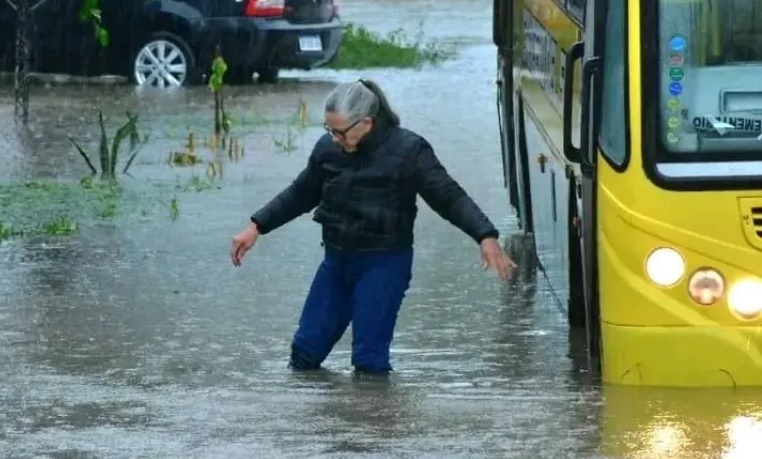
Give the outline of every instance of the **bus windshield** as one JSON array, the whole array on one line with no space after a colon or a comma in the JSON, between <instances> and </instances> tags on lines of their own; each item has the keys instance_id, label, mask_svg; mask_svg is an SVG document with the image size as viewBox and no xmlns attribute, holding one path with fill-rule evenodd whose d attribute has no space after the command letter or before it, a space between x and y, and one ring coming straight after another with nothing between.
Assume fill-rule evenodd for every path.
<instances>
[{"instance_id":1,"label":"bus windshield","mask_svg":"<svg viewBox=\"0 0 762 459\"><path fill-rule=\"evenodd\" d=\"M658 0L658 31L660 98L660 128L662 144L668 155L700 157L705 153L715 158L723 153L735 159L762 159L762 0Z\"/></svg>"}]
</instances>

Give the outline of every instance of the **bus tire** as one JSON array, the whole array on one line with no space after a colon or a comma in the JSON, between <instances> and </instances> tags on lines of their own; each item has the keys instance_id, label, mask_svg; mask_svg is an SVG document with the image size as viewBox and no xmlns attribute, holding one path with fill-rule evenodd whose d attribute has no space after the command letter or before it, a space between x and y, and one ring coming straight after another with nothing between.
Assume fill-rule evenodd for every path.
<instances>
[{"instance_id":1,"label":"bus tire","mask_svg":"<svg viewBox=\"0 0 762 459\"><path fill-rule=\"evenodd\" d=\"M572 328L585 328L587 320L584 289L582 248L579 230L579 218L577 206L577 184L574 176L570 174L568 193L567 221L568 249L568 278L569 292L567 316L568 325Z\"/></svg>"}]
</instances>

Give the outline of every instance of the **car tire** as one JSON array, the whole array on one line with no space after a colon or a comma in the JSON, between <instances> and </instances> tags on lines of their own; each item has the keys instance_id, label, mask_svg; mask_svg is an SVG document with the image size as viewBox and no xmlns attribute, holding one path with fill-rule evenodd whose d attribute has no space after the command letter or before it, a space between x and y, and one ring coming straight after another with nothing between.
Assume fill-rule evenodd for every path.
<instances>
[{"instance_id":1,"label":"car tire","mask_svg":"<svg viewBox=\"0 0 762 459\"><path fill-rule=\"evenodd\" d=\"M267 68L260 69L256 71L257 75L257 82L261 84L270 84L278 82L279 69L274 67L265 67Z\"/></svg>"},{"instance_id":2,"label":"car tire","mask_svg":"<svg viewBox=\"0 0 762 459\"><path fill-rule=\"evenodd\" d=\"M130 80L137 85L148 85L161 88L184 86L200 82L200 75L197 68L195 57L187 43L180 36L167 32L158 32L150 35L148 39L133 53L133 58L130 68Z\"/></svg>"}]
</instances>

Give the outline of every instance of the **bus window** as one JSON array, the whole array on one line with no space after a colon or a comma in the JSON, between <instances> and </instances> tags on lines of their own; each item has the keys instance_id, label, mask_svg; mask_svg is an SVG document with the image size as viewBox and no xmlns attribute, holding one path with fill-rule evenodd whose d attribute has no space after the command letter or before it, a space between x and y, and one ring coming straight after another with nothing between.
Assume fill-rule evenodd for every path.
<instances>
[{"instance_id":1,"label":"bus window","mask_svg":"<svg viewBox=\"0 0 762 459\"><path fill-rule=\"evenodd\" d=\"M626 161L627 149L626 112L627 108L624 91L626 87L625 70L625 59L627 54L625 47L625 16L626 0L609 0L609 7L606 15L605 46L603 62L603 80L601 110L601 124L599 140L602 153L618 166L622 166Z\"/></svg>"},{"instance_id":2,"label":"bus window","mask_svg":"<svg viewBox=\"0 0 762 459\"><path fill-rule=\"evenodd\" d=\"M584 21L584 15L586 0L566 0L566 8L576 16L580 21Z\"/></svg>"},{"instance_id":3,"label":"bus window","mask_svg":"<svg viewBox=\"0 0 762 459\"><path fill-rule=\"evenodd\" d=\"M762 0L659 0L658 30L661 125L661 137L667 152L675 154L722 153L747 154L762 158L762 77L762 12Z\"/></svg>"}]
</instances>

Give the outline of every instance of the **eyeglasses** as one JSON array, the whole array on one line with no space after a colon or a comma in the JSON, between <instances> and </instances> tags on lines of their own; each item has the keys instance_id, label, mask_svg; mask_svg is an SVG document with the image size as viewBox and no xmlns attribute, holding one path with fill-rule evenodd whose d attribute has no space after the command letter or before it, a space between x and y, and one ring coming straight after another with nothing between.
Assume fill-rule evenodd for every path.
<instances>
[{"instance_id":1,"label":"eyeglasses","mask_svg":"<svg viewBox=\"0 0 762 459\"><path fill-rule=\"evenodd\" d=\"M337 138L344 138L346 135L346 133L362 121L362 118L357 120L344 129L337 129L329 127L326 123L323 124L324 129L333 136Z\"/></svg>"}]
</instances>

